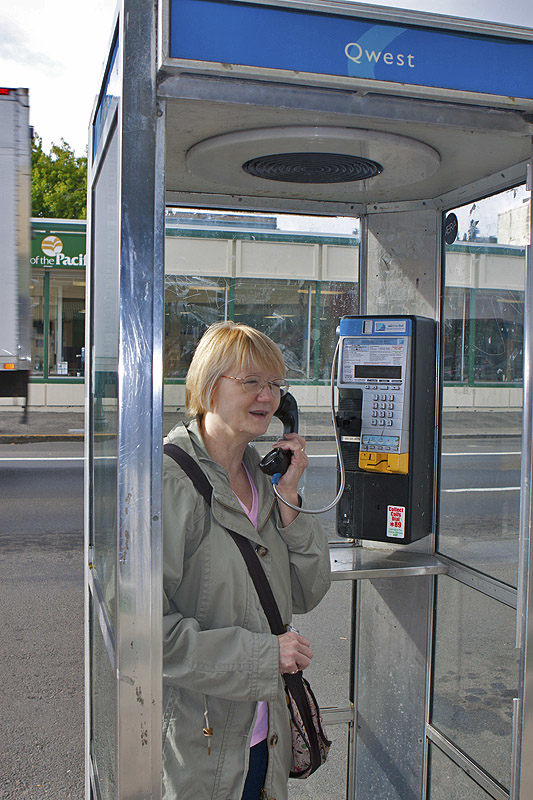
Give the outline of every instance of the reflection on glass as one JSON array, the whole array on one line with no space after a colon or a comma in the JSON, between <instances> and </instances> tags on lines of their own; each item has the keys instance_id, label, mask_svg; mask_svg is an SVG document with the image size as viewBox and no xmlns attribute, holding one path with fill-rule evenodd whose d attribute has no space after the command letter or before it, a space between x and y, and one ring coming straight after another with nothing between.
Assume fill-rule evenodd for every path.
<instances>
[{"instance_id":1,"label":"reflection on glass","mask_svg":"<svg viewBox=\"0 0 533 800\"><path fill-rule=\"evenodd\" d=\"M453 210L459 221L459 230L456 242L446 247L446 263L444 305L444 350L443 381L470 385L510 383L521 383L522 377L525 248L529 243L529 204L526 189L522 186ZM491 406L508 407L508 402L497 403L496 396Z\"/></svg>"},{"instance_id":2,"label":"reflection on glass","mask_svg":"<svg viewBox=\"0 0 533 800\"><path fill-rule=\"evenodd\" d=\"M98 623L105 615L111 627L115 627L115 583L117 551L117 466L119 294L118 233L118 137L115 133L110 144L95 187L95 196L93 226L91 331L92 335L91 383L92 387L91 407L90 446L92 472L89 545L93 547L93 580L99 596L92 596L91 615L93 629L90 653L92 762L101 790L103 800L114 798L116 723L115 672L110 663Z\"/></svg>"},{"instance_id":3,"label":"reflection on glass","mask_svg":"<svg viewBox=\"0 0 533 800\"><path fill-rule=\"evenodd\" d=\"M93 763L96 771L101 800L115 800L115 767L116 721L115 715L116 701L116 689L115 674L106 649L98 623L93 615L91 622L91 640L92 668L91 672L92 730L98 734L91 740L91 751Z\"/></svg>"},{"instance_id":4,"label":"reflection on glass","mask_svg":"<svg viewBox=\"0 0 533 800\"><path fill-rule=\"evenodd\" d=\"M93 283L93 394L92 403L93 441L93 539L96 574L107 602L112 606L114 597L115 561L117 530L116 498L117 490L118 357L119 311L117 184L117 168L118 158L117 137L115 134L97 183L94 226Z\"/></svg>"},{"instance_id":5,"label":"reflection on glass","mask_svg":"<svg viewBox=\"0 0 533 800\"><path fill-rule=\"evenodd\" d=\"M439 536L439 552L513 586L517 586L520 484L520 439L517 435L506 440L483 438L481 431L477 439L446 440L446 421L445 423L442 461Z\"/></svg>"},{"instance_id":6,"label":"reflection on glass","mask_svg":"<svg viewBox=\"0 0 533 800\"><path fill-rule=\"evenodd\" d=\"M270 336L280 345L287 363L289 378L329 380L332 359L336 343L336 329L342 315L357 313L357 284L350 282L322 282L279 280L256 280L248 279L230 280L211 277L166 274L165 279L165 349L164 374L166 378L184 378L197 343L206 328L214 322L230 319L252 325Z\"/></svg>"},{"instance_id":7,"label":"reflection on glass","mask_svg":"<svg viewBox=\"0 0 533 800\"><path fill-rule=\"evenodd\" d=\"M437 585L434 672L431 723L501 784L508 788L510 782L513 698L517 696L518 668L515 646L515 611L508 607L450 578L438 577Z\"/></svg>"},{"instance_id":8,"label":"reflection on glass","mask_svg":"<svg viewBox=\"0 0 533 800\"><path fill-rule=\"evenodd\" d=\"M517 585L521 421L522 417L523 340L525 247L528 243L529 205L524 187L519 187L455 210L459 223L458 241L446 249L444 309L443 323L444 343L443 353L444 407L442 423L443 451L441 466L441 497L438 548L441 553L512 585Z\"/></svg>"},{"instance_id":9,"label":"reflection on glass","mask_svg":"<svg viewBox=\"0 0 533 800\"><path fill-rule=\"evenodd\" d=\"M487 800L490 796L480 787L461 769L434 745L430 743L429 754L429 767L428 800L476 800Z\"/></svg>"},{"instance_id":10,"label":"reflection on glass","mask_svg":"<svg viewBox=\"0 0 533 800\"><path fill-rule=\"evenodd\" d=\"M473 323L475 318L475 334L473 338L474 362L474 382L522 382L524 291L505 291L477 290L473 297Z\"/></svg>"},{"instance_id":11,"label":"reflection on glass","mask_svg":"<svg viewBox=\"0 0 533 800\"><path fill-rule=\"evenodd\" d=\"M327 800L346 800L346 774L348 730L347 725L328 726L327 732L332 743L326 763L315 773L306 780L289 780L289 800L317 800L317 798L327 798Z\"/></svg>"},{"instance_id":12,"label":"reflection on glass","mask_svg":"<svg viewBox=\"0 0 533 800\"><path fill-rule=\"evenodd\" d=\"M325 281L320 284L320 303L319 310L320 316L319 325L311 331L311 337L320 342L320 352L317 377L329 381L332 361L338 337L336 331L342 316L358 314L358 284L354 282Z\"/></svg>"},{"instance_id":13,"label":"reflection on glass","mask_svg":"<svg viewBox=\"0 0 533 800\"><path fill-rule=\"evenodd\" d=\"M165 315L164 374L167 378L172 377L183 378L186 374L196 345L208 326L225 319L228 297L228 289L226 281L215 278L195 277L167 274L165 278Z\"/></svg>"},{"instance_id":14,"label":"reflection on glass","mask_svg":"<svg viewBox=\"0 0 533 800\"><path fill-rule=\"evenodd\" d=\"M32 374L42 375L44 367L44 333L45 329L44 312L44 271L32 269L30 280L30 301L32 313L31 345L32 363Z\"/></svg>"},{"instance_id":15,"label":"reflection on glass","mask_svg":"<svg viewBox=\"0 0 533 800\"><path fill-rule=\"evenodd\" d=\"M280 347L283 354L289 379L302 379L312 377L311 354L309 335L309 320L313 319L314 294L310 290L315 286L308 281L238 279L235 283L235 321L244 323L256 328L272 338Z\"/></svg>"}]
</instances>

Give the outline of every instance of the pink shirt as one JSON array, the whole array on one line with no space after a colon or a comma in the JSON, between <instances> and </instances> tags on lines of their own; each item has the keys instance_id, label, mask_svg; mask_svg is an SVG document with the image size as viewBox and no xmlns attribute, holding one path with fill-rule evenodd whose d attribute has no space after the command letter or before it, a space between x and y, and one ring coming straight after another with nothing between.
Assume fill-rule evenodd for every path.
<instances>
[{"instance_id":1,"label":"pink shirt","mask_svg":"<svg viewBox=\"0 0 533 800\"><path fill-rule=\"evenodd\" d=\"M250 746L253 746L266 739L268 732L268 704L264 701L257 702L257 714ZM258 514L258 494L256 486L248 470L243 461L243 466L248 478L252 492L252 506L248 510L242 501L237 497L241 506L255 528L257 528Z\"/></svg>"}]
</instances>

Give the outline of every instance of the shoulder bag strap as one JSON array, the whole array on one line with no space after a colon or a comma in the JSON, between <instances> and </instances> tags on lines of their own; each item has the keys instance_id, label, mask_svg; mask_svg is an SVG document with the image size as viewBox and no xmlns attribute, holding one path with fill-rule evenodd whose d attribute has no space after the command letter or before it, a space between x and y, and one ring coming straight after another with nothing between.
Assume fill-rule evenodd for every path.
<instances>
[{"instance_id":1,"label":"shoulder bag strap","mask_svg":"<svg viewBox=\"0 0 533 800\"><path fill-rule=\"evenodd\" d=\"M251 542L245 537L231 529L227 528L240 551L245 561L273 633L277 635L286 632L279 610L266 575ZM174 444L169 443L164 445L164 453L177 462L188 476L209 505L211 505L212 487L203 471L195 459L190 456L186 451Z\"/></svg>"}]
</instances>

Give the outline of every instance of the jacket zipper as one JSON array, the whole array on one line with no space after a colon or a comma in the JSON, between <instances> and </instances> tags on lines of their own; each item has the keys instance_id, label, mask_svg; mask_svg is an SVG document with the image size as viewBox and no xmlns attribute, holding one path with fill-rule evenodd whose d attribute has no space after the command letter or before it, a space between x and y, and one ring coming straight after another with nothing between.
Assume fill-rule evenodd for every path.
<instances>
[{"instance_id":1,"label":"jacket zipper","mask_svg":"<svg viewBox=\"0 0 533 800\"><path fill-rule=\"evenodd\" d=\"M213 728L209 724L209 715L208 708L207 695L204 694L204 717L205 725L202 731L207 740L207 752L209 756L211 753L211 738L213 735Z\"/></svg>"}]
</instances>

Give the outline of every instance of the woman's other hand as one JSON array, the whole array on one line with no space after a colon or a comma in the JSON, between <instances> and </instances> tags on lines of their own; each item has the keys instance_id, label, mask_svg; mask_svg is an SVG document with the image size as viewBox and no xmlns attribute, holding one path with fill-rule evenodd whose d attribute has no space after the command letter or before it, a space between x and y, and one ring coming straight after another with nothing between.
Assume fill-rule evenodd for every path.
<instances>
[{"instance_id":1,"label":"woman's other hand","mask_svg":"<svg viewBox=\"0 0 533 800\"><path fill-rule=\"evenodd\" d=\"M288 673L295 674L296 672L301 671L308 667L313 656L309 641L303 636L296 632L292 631L278 636L279 652L279 670L281 674Z\"/></svg>"}]
</instances>

